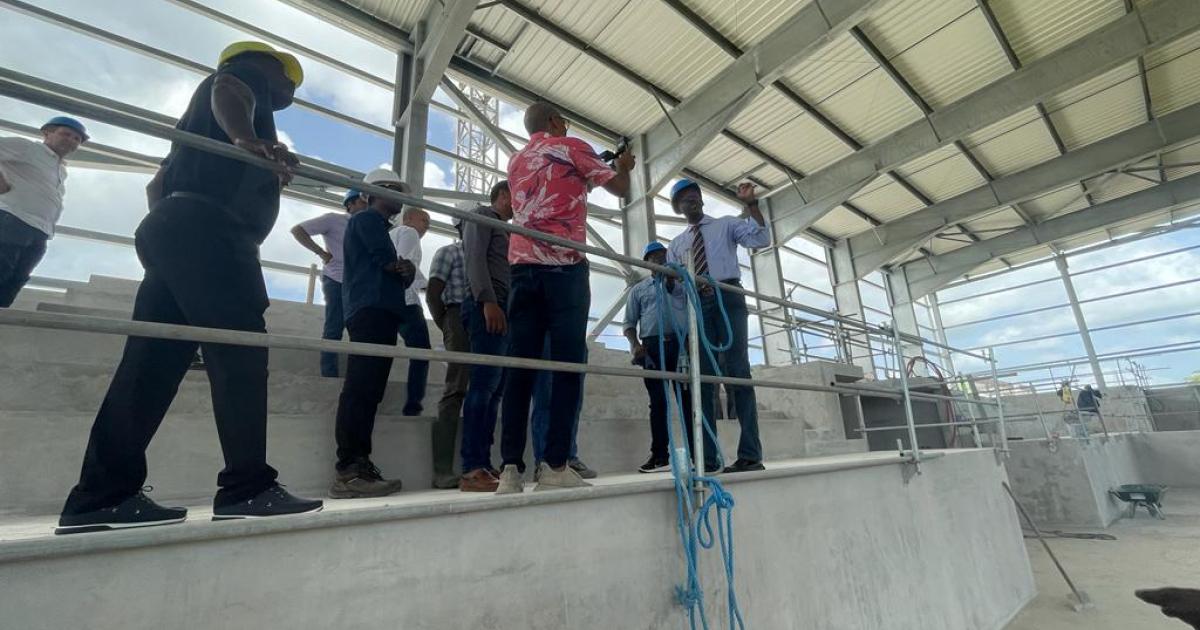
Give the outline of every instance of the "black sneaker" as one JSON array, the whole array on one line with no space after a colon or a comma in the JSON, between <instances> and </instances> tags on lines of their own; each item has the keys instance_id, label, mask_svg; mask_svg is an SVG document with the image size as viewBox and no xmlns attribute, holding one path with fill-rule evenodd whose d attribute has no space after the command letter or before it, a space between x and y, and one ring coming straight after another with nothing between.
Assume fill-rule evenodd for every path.
<instances>
[{"instance_id":1,"label":"black sneaker","mask_svg":"<svg viewBox=\"0 0 1200 630\"><path fill-rule=\"evenodd\" d=\"M731 465L724 469L724 473L736 473L765 470L765 467L760 460L749 460L739 458Z\"/></svg>"},{"instance_id":2,"label":"black sneaker","mask_svg":"<svg viewBox=\"0 0 1200 630\"><path fill-rule=\"evenodd\" d=\"M647 461L638 468L638 472L643 473L650 473L669 472L671 469L671 465L669 459L663 458L658 458L651 456Z\"/></svg>"},{"instance_id":3,"label":"black sneaker","mask_svg":"<svg viewBox=\"0 0 1200 630\"><path fill-rule=\"evenodd\" d=\"M423 412L423 406L419 403L406 403L402 409L402 415L408 417L420 416Z\"/></svg>"},{"instance_id":4,"label":"black sneaker","mask_svg":"<svg viewBox=\"0 0 1200 630\"><path fill-rule=\"evenodd\" d=\"M212 521L260 518L317 512L323 509L323 501L299 498L287 492L281 484L276 483L254 497L225 506L214 506Z\"/></svg>"},{"instance_id":5,"label":"black sneaker","mask_svg":"<svg viewBox=\"0 0 1200 630\"><path fill-rule=\"evenodd\" d=\"M157 504L146 495L143 490L113 506L81 514L69 515L63 514L54 533L59 535L154 526L165 525L183 522L186 518L187 509L180 507L165 507ZM147 486L146 491L152 489Z\"/></svg>"}]
</instances>

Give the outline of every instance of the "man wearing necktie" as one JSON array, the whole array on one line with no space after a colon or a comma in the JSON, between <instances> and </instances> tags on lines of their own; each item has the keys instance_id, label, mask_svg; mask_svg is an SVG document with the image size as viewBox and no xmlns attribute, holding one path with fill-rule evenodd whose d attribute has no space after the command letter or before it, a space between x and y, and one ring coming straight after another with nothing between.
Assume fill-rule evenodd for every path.
<instances>
[{"instance_id":1,"label":"man wearing necktie","mask_svg":"<svg viewBox=\"0 0 1200 630\"><path fill-rule=\"evenodd\" d=\"M690 256L697 276L705 276L724 284L741 286L737 249L738 245L751 249L769 246L771 240L752 185L745 182L738 187L738 198L745 204L747 217L711 217L705 214L702 194L698 184L690 179L681 179L671 189L672 210L688 219L689 228L670 242L668 261L686 265ZM762 448L759 433L755 392L751 386L734 386L729 389L735 401L741 431L736 462L723 470L728 473L762 470ZM718 359L726 370L725 376L751 378L748 350L748 312L744 295L721 289L721 297L732 328L732 344ZM723 345L727 341L715 290L710 286L701 286L700 290L702 317L707 338L714 344ZM702 384L702 408L706 424L716 433L714 385ZM704 444L706 472L716 472L716 447L706 430ZM701 370L703 374L715 374L715 367L705 351L701 351Z\"/></svg>"}]
</instances>

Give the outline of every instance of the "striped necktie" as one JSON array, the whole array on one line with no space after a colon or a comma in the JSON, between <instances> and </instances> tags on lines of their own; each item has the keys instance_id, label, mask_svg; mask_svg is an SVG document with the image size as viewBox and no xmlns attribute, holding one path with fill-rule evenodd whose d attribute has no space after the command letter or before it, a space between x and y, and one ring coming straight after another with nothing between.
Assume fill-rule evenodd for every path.
<instances>
[{"instance_id":1,"label":"striped necktie","mask_svg":"<svg viewBox=\"0 0 1200 630\"><path fill-rule=\"evenodd\" d=\"M700 224L696 224L690 227L693 238L693 242L691 250L693 259L695 275L700 276L707 274L709 271L705 243Z\"/></svg>"}]
</instances>

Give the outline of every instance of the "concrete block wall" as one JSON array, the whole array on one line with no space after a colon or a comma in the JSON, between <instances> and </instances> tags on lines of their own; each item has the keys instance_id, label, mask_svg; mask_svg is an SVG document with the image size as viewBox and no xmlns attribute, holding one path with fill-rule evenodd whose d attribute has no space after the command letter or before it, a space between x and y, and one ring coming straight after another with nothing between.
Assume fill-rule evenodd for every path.
<instances>
[{"instance_id":1,"label":"concrete block wall","mask_svg":"<svg viewBox=\"0 0 1200 630\"><path fill-rule=\"evenodd\" d=\"M1190 386L1166 388L1154 388L1145 390L1147 405L1150 409L1156 430L1161 431L1187 431L1200 429L1200 384Z\"/></svg>"},{"instance_id":2,"label":"concrete block wall","mask_svg":"<svg viewBox=\"0 0 1200 630\"><path fill-rule=\"evenodd\" d=\"M1072 435L1064 419L1066 410L1075 411L1074 405L1068 406L1054 392L1001 396L1005 416L1025 416L1006 425L1009 437L1033 439L1046 438L1041 420L1035 416L1040 412L1051 434L1065 436ZM1108 394L1102 399L1101 408L1109 433L1140 431L1154 431L1153 424L1149 415L1145 395L1141 389L1133 386L1110 386ZM1103 427L1093 414L1085 414L1089 434L1103 433ZM995 418L995 407L983 407L984 413L989 417Z\"/></svg>"}]
</instances>

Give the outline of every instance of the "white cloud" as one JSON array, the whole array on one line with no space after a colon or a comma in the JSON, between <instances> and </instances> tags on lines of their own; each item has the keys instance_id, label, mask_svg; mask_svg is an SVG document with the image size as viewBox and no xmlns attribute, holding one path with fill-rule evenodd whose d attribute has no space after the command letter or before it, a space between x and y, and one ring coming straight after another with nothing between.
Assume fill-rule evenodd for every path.
<instances>
[{"instance_id":1,"label":"white cloud","mask_svg":"<svg viewBox=\"0 0 1200 630\"><path fill-rule=\"evenodd\" d=\"M455 189L453 180L444 169L437 164L431 161L427 161L424 166L424 186L429 188L450 189Z\"/></svg>"}]
</instances>

